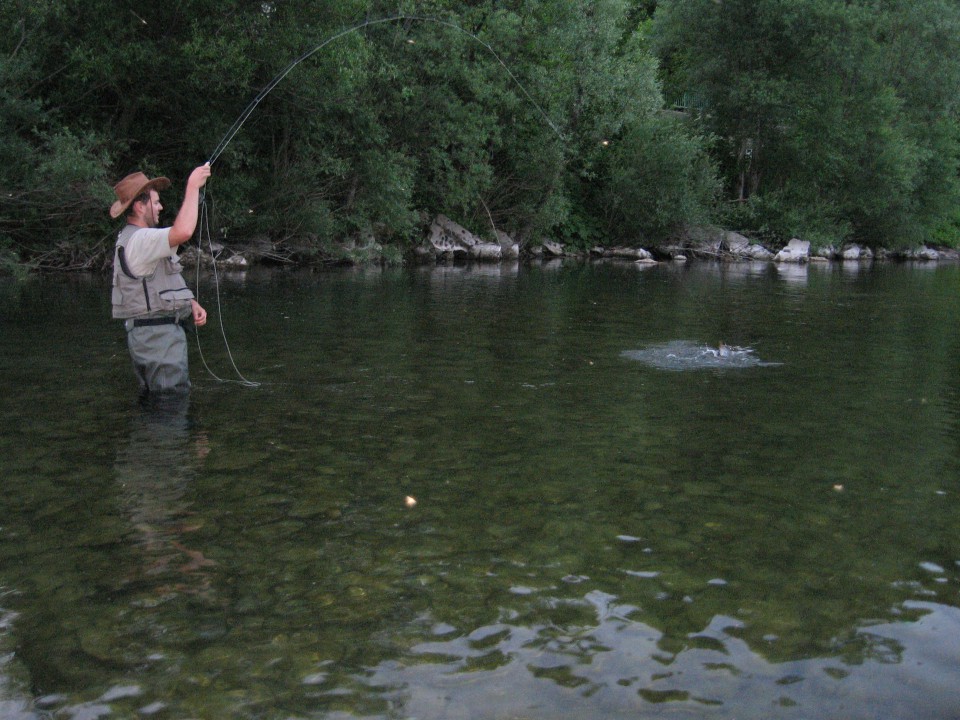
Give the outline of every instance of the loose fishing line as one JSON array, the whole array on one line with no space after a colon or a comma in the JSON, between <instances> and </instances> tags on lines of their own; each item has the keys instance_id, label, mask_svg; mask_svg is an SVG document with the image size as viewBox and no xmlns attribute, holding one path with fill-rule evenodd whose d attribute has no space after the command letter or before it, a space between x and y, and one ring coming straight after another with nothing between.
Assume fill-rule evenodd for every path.
<instances>
[{"instance_id":1,"label":"loose fishing line","mask_svg":"<svg viewBox=\"0 0 960 720\"><path fill-rule=\"evenodd\" d=\"M262 101L293 69L331 43L347 35L371 26L402 21L432 23L450 28L464 34L484 47L498 62L527 99L538 111L546 123L562 142L567 139L497 53L487 42L453 22L434 17L403 14L363 21L331 35L319 44L295 59L276 76L257 94L227 131L207 161L212 167ZM211 370L200 352L203 363L210 375L220 382L237 382L248 387L258 387L260 383L247 380L238 370L230 351L222 320L220 290L206 204L206 187L200 195L200 234L198 238L198 251L202 254L203 235L206 231L214 272L214 283L221 334L232 366L240 380L234 381L221 379ZM197 341L200 346L198 333Z\"/></svg>"},{"instance_id":2,"label":"loose fishing line","mask_svg":"<svg viewBox=\"0 0 960 720\"><path fill-rule=\"evenodd\" d=\"M262 383L249 380L240 372L233 357L226 335L224 326L218 274L214 249L209 226L209 215L207 211L205 198L202 198L200 208L200 217L199 221L200 233L198 240L198 246L202 248L202 240L205 231L208 241L208 245L212 261L218 322L225 349L231 365L239 380L232 380L220 378L209 366L203 353L200 341L200 334L197 332L197 345L201 360L208 373L217 381L223 383L235 382L246 387L259 387ZM199 288L200 253L198 253L197 264L197 287Z\"/></svg>"}]
</instances>

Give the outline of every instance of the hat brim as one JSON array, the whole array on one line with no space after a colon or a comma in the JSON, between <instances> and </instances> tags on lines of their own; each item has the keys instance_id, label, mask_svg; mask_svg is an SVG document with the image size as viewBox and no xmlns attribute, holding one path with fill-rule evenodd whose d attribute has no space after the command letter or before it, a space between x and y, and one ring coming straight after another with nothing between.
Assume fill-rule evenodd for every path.
<instances>
[{"instance_id":1,"label":"hat brim","mask_svg":"<svg viewBox=\"0 0 960 720\"><path fill-rule=\"evenodd\" d=\"M150 190L155 190L159 191L164 190L170 187L171 181L165 177L160 177L149 180L131 194L130 199L125 202L118 200L113 203L110 209L110 214L111 218L116 219L122 215L137 197Z\"/></svg>"}]
</instances>

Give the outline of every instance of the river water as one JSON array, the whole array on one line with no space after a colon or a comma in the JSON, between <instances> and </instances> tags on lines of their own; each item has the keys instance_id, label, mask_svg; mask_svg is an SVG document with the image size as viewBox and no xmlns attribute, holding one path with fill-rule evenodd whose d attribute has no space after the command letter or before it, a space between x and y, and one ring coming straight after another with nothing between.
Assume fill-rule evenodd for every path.
<instances>
[{"instance_id":1,"label":"river water","mask_svg":"<svg viewBox=\"0 0 960 720\"><path fill-rule=\"evenodd\" d=\"M209 277L200 291L212 319L190 351L194 388L188 403L140 407L121 329L109 319L108 286L103 278L0 279L0 478L0 718L416 718L423 720L646 718L941 720L960 717L960 272L954 265L801 266L692 264L688 267L560 264L555 266L294 272L260 271L220 279L219 298ZM719 354L720 342L743 352L732 358Z\"/></svg>"}]
</instances>

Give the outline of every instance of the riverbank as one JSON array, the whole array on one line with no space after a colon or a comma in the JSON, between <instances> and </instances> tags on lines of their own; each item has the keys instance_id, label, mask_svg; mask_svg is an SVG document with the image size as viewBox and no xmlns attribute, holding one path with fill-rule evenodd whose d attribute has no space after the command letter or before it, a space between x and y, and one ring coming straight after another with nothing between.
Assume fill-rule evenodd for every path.
<instances>
[{"instance_id":1,"label":"riverbank","mask_svg":"<svg viewBox=\"0 0 960 720\"><path fill-rule=\"evenodd\" d=\"M432 223L422 243L405 249L379 243L372 234L362 240L326 245L307 239L301 242L273 242L263 237L231 247L213 242L208 248L188 247L180 255L187 265L215 263L223 269L243 269L252 265L328 266L378 264L392 265L455 262L495 263L525 259L614 259L637 263L684 262L692 260L710 260L728 262L750 262L763 261L791 263L896 261L958 262L960 253L957 249L930 245L901 249L875 248L855 243L821 246L795 237L781 247L768 247L736 232L715 228L693 228L671 242L641 246L595 246L587 250L567 246L552 240L523 245L504 232L496 229L496 240L481 238L441 214Z\"/></svg>"}]
</instances>

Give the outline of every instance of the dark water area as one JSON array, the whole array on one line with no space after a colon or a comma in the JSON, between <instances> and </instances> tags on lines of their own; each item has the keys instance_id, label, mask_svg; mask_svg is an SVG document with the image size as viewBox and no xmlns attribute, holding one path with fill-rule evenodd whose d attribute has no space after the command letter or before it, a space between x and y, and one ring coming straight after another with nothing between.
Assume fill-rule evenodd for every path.
<instances>
[{"instance_id":1,"label":"dark water area","mask_svg":"<svg viewBox=\"0 0 960 720\"><path fill-rule=\"evenodd\" d=\"M952 265L800 266L698 264L687 266L573 265L290 272L263 270L220 279L219 299L209 278L200 291L212 320L191 343L192 392L187 402L140 407L120 324L110 320L108 282L105 278L0 279L0 478L0 718L416 718L424 720L607 718L960 719L960 268ZM714 356L678 369L649 360L720 348L749 349L749 363Z\"/></svg>"}]
</instances>

